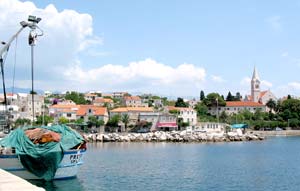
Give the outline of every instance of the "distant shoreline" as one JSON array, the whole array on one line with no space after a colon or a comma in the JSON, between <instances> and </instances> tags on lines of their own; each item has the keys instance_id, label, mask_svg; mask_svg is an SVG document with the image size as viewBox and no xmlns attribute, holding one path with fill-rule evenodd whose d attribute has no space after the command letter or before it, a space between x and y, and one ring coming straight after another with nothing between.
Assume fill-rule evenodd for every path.
<instances>
[{"instance_id":1,"label":"distant shoreline","mask_svg":"<svg viewBox=\"0 0 300 191\"><path fill-rule=\"evenodd\" d=\"M253 132L253 134L257 134L258 135L267 137L270 136L300 136L300 130L282 130L280 131L247 131L248 133Z\"/></svg>"}]
</instances>

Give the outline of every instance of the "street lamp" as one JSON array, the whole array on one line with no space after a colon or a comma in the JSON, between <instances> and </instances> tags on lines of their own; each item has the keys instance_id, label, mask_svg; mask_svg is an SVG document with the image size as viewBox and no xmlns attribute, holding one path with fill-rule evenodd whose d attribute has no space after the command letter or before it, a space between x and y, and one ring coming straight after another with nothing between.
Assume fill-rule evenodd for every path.
<instances>
[{"instance_id":1,"label":"street lamp","mask_svg":"<svg viewBox=\"0 0 300 191\"><path fill-rule=\"evenodd\" d=\"M218 102L218 98L216 98L217 110L217 121L219 127L219 115Z\"/></svg>"}]
</instances>

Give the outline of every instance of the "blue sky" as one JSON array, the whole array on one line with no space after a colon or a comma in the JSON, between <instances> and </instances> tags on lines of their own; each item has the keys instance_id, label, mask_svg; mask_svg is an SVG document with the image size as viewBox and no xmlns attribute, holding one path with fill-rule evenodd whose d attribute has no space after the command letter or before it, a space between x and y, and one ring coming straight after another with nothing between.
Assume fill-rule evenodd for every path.
<instances>
[{"instance_id":1,"label":"blue sky","mask_svg":"<svg viewBox=\"0 0 300 191\"><path fill-rule=\"evenodd\" d=\"M120 91L151 93L168 96L198 96L201 89L206 93L217 92L226 95L230 91L234 94L239 91L243 96L250 93L250 79L255 65L262 82L262 90L270 89L278 98L288 94L299 96L300 92L300 80L298 73L300 66L300 40L299 35L300 1L253 1L244 0L228 1L167 0L161 1L156 0L116 1L87 1L79 0L70 2L66 0L49 1L45 0L26 1L12 0L0 0L0 38L5 41L14 30L14 24L25 19L27 14L34 14L43 18L40 24L46 34L40 38L36 48L36 87L45 90L60 91L69 90L82 91L97 90L105 92ZM27 66L30 53L29 48L26 44L26 32L18 42L18 55L22 61L17 80L16 86L25 86L29 84L30 76ZM9 71L13 58L12 53L7 61ZM9 23L2 22L4 18L9 18Z\"/></svg>"}]
</instances>

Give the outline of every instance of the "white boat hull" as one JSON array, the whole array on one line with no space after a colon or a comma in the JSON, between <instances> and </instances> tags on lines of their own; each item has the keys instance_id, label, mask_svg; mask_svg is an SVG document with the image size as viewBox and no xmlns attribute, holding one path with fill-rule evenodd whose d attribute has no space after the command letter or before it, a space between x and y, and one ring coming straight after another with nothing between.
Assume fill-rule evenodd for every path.
<instances>
[{"instance_id":1,"label":"white boat hull","mask_svg":"<svg viewBox=\"0 0 300 191\"><path fill-rule=\"evenodd\" d=\"M55 174L54 179L65 179L72 178L76 177L79 167L83 164L83 156L85 152L85 150L71 150L66 152L65 152L62 160ZM25 169L22 165L17 155L0 155L0 168L9 172L24 179L41 179Z\"/></svg>"}]
</instances>

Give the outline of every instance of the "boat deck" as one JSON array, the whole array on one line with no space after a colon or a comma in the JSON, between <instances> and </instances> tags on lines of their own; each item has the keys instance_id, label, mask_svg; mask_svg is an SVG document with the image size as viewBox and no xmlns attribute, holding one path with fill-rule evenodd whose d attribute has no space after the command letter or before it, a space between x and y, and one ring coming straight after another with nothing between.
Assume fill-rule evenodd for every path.
<instances>
[{"instance_id":1,"label":"boat deck","mask_svg":"<svg viewBox=\"0 0 300 191\"><path fill-rule=\"evenodd\" d=\"M0 169L0 191L21 191L19 190L26 191L45 191L44 189L31 184L27 181L8 172L4 170Z\"/></svg>"}]
</instances>

